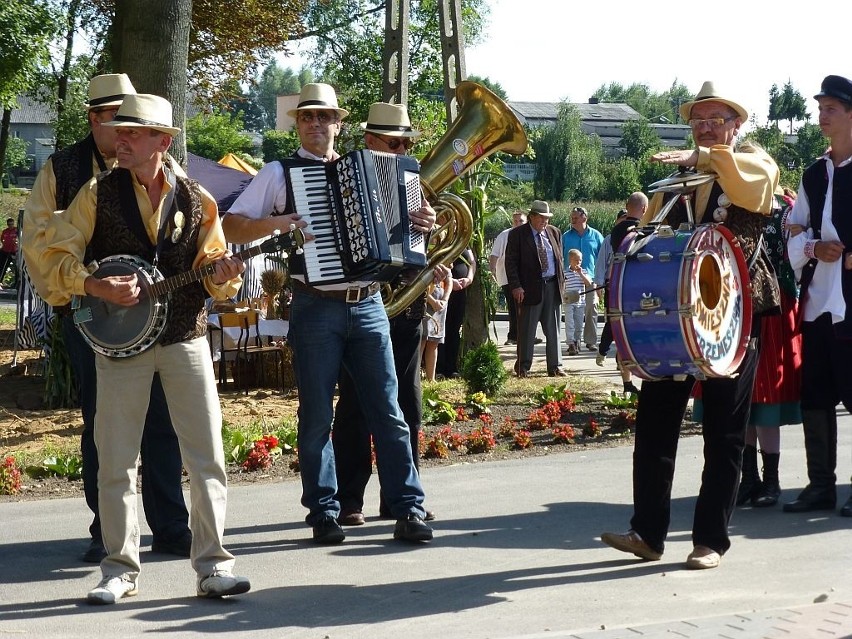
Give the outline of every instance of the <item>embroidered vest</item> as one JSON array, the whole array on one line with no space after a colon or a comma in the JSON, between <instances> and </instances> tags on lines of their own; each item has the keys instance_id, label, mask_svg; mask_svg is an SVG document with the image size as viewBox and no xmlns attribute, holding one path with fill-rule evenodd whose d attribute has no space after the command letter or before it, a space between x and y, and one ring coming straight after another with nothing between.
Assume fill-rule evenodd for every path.
<instances>
[{"instance_id":1,"label":"embroidered vest","mask_svg":"<svg viewBox=\"0 0 852 639\"><path fill-rule=\"evenodd\" d=\"M751 212L732 204L727 209L727 217L723 223L736 237L745 256L746 261L750 266L749 273L751 281L750 288L754 315L763 314L774 314L780 311L780 291L776 275L765 251L758 246L758 242L768 222L768 217ZM717 206L718 198L723 192L718 182L714 182L705 212L695 212L696 221L708 222L713 220L713 211ZM682 223L687 221L686 208L681 199L674 207L667 217L668 224L675 229Z\"/></svg>"},{"instance_id":2,"label":"embroidered vest","mask_svg":"<svg viewBox=\"0 0 852 639\"><path fill-rule=\"evenodd\" d=\"M152 263L155 255L155 247L147 236L135 231L129 225L122 207L122 192L132 188L132 177L126 169L116 169L98 176L97 213L95 228L87 250L92 258L98 260L117 254L126 254L138 256ZM176 209L183 212L186 221L181 235L177 243L172 242L173 223L169 221L160 253L158 267L165 278L189 271L197 254L197 244L202 214L201 200L196 181L187 178L177 177L175 200ZM194 282L172 292L165 329L159 341L161 345L168 345L203 336L206 332L205 290L201 282Z\"/></svg>"},{"instance_id":3,"label":"embroidered vest","mask_svg":"<svg viewBox=\"0 0 852 639\"><path fill-rule=\"evenodd\" d=\"M92 165L93 155L95 148L93 137L90 133L86 138L75 144L58 151L51 155L51 159L56 180L56 210L63 210L67 208L77 193L93 176Z\"/></svg>"}]
</instances>

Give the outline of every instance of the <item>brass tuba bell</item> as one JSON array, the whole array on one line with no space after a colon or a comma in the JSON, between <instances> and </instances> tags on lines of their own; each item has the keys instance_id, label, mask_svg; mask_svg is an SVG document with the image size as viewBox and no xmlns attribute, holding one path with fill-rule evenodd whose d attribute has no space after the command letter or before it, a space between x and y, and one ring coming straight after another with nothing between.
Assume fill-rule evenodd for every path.
<instances>
[{"instance_id":1,"label":"brass tuba bell","mask_svg":"<svg viewBox=\"0 0 852 639\"><path fill-rule=\"evenodd\" d=\"M526 152L528 143L523 127L509 106L486 87L470 81L462 81L457 85L456 94L459 111L456 119L445 134L421 161L420 180L428 201L436 210L437 222L432 234L434 240L429 249L427 266L413 279L395 290L387 286L383 292L385 308L389 317L393 317L407 308L424 292L433 279L433 269L439 264L451 264L469 244L473 231L472 215L465 201L456 195L441 192L462 175L493 153L499 151L520 155Z\"/></svg>"}]
</instances>

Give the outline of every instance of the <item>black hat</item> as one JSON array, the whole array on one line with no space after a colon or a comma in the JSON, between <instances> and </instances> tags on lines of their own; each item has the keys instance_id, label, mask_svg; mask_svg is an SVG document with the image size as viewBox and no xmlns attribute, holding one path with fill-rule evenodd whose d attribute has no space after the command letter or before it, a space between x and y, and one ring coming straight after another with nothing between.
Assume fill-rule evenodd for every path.
<instances>
[{"instance_id":1,"label":"black hat","mask_svg":"<svg viewBox=\"0 0 852 639\"><path fill-rule=\"evenodd\" d=\"M825 77L822 83L820 92L814 96L815 100L821 97L832 97L852 105L852 81L841 76L835 75L830 75Z\"/></svg>"}]
</instances>

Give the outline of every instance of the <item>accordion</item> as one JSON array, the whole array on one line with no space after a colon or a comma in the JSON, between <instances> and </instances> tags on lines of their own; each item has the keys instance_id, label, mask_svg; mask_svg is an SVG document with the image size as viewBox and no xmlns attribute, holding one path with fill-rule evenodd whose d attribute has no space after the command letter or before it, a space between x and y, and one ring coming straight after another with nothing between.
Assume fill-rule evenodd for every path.
<instances>
[{"instance_id":1,"label":"accordion","mask_svg":"<svg viewBox=\"0 0 852 639\"><path fill-rule=\"evenodd\" d=\"M422 200L419 177L419 165L415 159L408 156L362 150L350 152L333 162L287 167L287 175L295 210L307 223L306 231L314 235L315 239L304 244L305 277L308 284L330 284L354 281L391 281L404 267L426 267L426 237L411 226L408 211L420 209Z\"/></svg>"}]
</instances>

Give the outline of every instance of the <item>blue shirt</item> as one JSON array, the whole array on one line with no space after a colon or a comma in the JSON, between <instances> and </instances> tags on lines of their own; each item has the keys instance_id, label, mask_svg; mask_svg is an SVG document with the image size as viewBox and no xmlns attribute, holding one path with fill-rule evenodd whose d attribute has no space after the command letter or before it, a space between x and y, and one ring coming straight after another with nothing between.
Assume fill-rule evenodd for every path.
<instances>
[{"instance_id":1,"label":"blue shirt","mask_svg":"<svg viewBox=\"0 0 852 639\"><path fill-rule=\"evenodd\" d=\"M564 263L569 265L568 254L569 250L573 249L577 249L581 251L583 268L594 274L597 257L603 242L603 237L601 233L591 227L587 226L584 233L581 237L573 227L566 231L562 237L562 244Z\"/></svg>"}]
</instances>

